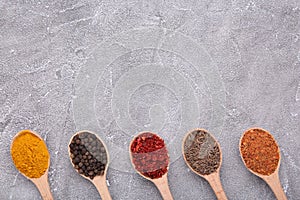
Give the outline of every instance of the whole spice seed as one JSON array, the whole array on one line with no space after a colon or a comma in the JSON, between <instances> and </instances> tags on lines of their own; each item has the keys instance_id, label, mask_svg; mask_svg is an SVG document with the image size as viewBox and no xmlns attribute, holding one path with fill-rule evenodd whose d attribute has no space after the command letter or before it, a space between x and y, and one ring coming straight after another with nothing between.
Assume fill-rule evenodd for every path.
<instances>
[{"instance_id":1,"label":"whole spice seed","mask_svg":"<svg viewBox=\"0 0 300 200\"><path fill-rule=\"evenodd\" d=\"M190 167L195 171L202 175L208 175L212 173L216 172L220 165L221 159L219 146L213 137L208 133L203 130L196 130L192 132L186 137L186 138L184 142L184 155L187 162Z\"/></svg>"},{"instance_id":2,"label":"whole spice seed","mask_svg":"<svg viewBox=\"0 0 300 200\"><path fill-rule=\"evenodd\" d=\"M13 161L16 167L19 171L25 175L30 178L38 178L42 176L46 171L48 169L49 161L50 156L46 145L44 141L28 130L25 130L20 132L13 142L11 148L11 153Z\"/></svg>"},{"instance_id":3,"label":"whole spice seed","mask_svg":"<svg viewBox=\"0 0 300 200\"><path fill-rule=\"evenodd\" d=\"M265 175L269 175L273 173L277 168L279 161L280 154L278 146L272 135L265 131L261 129L251 129L245 133L241 140L240 147L240 151L243 159L247 167L253 171L260 174Z\"/></svg>"},{"instance_id":4,"label":"whole spice seed","mask_svg":"<svg viewBox=\"0 0 300 200\"><path fill-rule=\"evenodd\" d=\"M73 137L69 146L70 152L70 157L75 169L77 169L79 173L91 179L92 179L96 176L100 176L104 175L104 172L106 168L108 159L107 153L104 146L100 140L93 134L88 132L81 132Z\"/></svg>"},{"instance_id":5,"label":"whole spice seed","mask_svg":"<svg viewBox=\"0 0 300 200\"><path fill-rule=\"evenodd\" d=\"M134 165L136 170L146 177L153 179L159 178L163 176L168 170L169 160L169 156L165 145L164 140L155 134L148 132L144 132L134 138L133 142L131 144L130 149L132 157L132 161Z\"/></svg>"}]
</instances>

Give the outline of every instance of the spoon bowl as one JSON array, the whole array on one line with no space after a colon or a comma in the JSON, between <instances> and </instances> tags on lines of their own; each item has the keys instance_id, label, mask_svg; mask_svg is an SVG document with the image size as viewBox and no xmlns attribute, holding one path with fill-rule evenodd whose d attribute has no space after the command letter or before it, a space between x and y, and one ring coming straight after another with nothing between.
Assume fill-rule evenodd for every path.
<instances>
[{"instance_id":1,"label":"spoon bowl","mask_svg":"<svg viewBox=\"0 0 300 200\"><path fill-rule=\"evenodd\" d=\"M169 157L168 152L164 143L163 139L156 134L151 132L141 132L135 137L134 137L129 146L129 151L131 163L139 175L152 182L153 182L160 192L164 200L173 200L173 198L169 188L167 175L169 167ZM150 148L158 148L153 151L146 151ZM150 140L160 141L155 143L150 143ZM155 146L158 142L160 145L159 147ZM147 144L151 144L148 147ZM138 152L132 152L136 150ZM148 167L152 165L154 167Z\"/></svg>"},{"instance_id":2,"label":"spoon bowl","mask_svg":"<svg viewBox=\"0 0 300 200\"><path fill-rule=\"evenodd\" d=\"M239 143L240 155L244 164L249 171L259 177L263 179L270 187L278 200L286 200L287 198L282 188L278 174L281 160L280 150L278 145L275 139L272 134L265 130L261 128L258 128L254 127L256 128L251 128L245 131L241 137ZM269 162L268 163L264 163L264 166L270 166L271 168L271 172L260 170L260 173L258 170L260 169L255 169L248 164L247 163L244 158L244 150L250 146L252 142L259 139L259 136L264 137L264 141L270 140L275 148L276 152L271 152L275 155L277 154L276 159L275 157L276 160L278 155L278 160L276 166L272 165L271 166ZM270 152L270 150L265 148L269 148L264 145L260 145L259 147L260 151L259 156L257 153L257 157L256 161L257 163L262 161L261 159L261 155L268 156ZM253 134L253 135L250 142L246 141L245 138L248 137L247 134ZM267 160L268 161L272 160L274 156L271 156L273 157ZM256 132L260 135L255 136L254 133L257 133Z\"/></svg>"},{"instance_id":3,"label":"spoon bowl","mask_svg":"<svg viewBox=\"0 0 300 200\"><path fill-rule=\"evenodd\" d=\"M108 189L106 182L106 177L109 161L109 156L106 145L104 143L96 134L90 131L84 130L76 133L71 137L68 147L68 151L71 163L73 167L77 172L80 175L84 178L92 182L98 191L102 199L111 200L111 196Z\"/></svg>"},{"instance_id":4,"label":"spoon bowl","mask_svg":"<svg viewBox=\"0 0 300 200\"><path fill-rule=\"evenodd\" d=\"M213 135L210 134L207 130L198 128L190 131L186 134L183 140L182 147L183 158L188 166L193 172L207 180L211 186L216 195L219 200L228 200L223 189L220 179L220 170L222 162L222 152L219 144L216 140ZM201 162L201 165L197 164Z\"/></svg>"},{"instance_id":5,"label":"spoon bowl","mask_svg":"<svg viewBox=\"0 0 300 200\"><path fill-rule=\"evenodd\" d=\"M50 154L47 163L47 168L44 173L40 177L36 177L32 178L23 173L22 170L17 167L17 164L16 167L20 173L35 184L39 191L43 199L44 200L53 200L53 197L49 186L48 177L48 172L50 164ZM24 136L25 134L29 134L35 137L36 137L47 147L44 141L36 132L29 130L22 130L15 135L12 141L11 147L10 149L12 154L13 150L13 146L18 138Z\"/></svg>"}]
</instances>

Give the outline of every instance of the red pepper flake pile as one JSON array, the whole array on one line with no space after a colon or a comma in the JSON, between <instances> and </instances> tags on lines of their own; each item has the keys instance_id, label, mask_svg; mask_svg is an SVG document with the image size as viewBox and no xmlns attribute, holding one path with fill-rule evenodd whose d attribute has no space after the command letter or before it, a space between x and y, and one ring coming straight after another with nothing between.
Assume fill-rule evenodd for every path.
<instances>
[{"instance_id":1,"label":"red pepper flake pile","mask_svg":"<svg viewBox=\"0 0 300 200\"><path fill-rule=\"evenodd\" d=\"M131 144L130 148L132 157L132 161L135 167L135 169L145 176L152 179L161 178L168 170L169 161L169 157L168 152L165 145L164 140L155 134L149 132L145 132L135 137Z\"/></svg>"},{"instance_id":2,"label":"red pepper flake pile","mask_svg":"<svg viewBox=\"0 0 300 200\"><path fill-rule=\"evenodd\" d=\"M241 140L240 152L245 163L248 168L255 172L259 174L265 175L269 175L273 173L277 168L279 161L280 155L278 146L271 134L261 129L250 129L249 131L245 132Z\"/></svg>"}]
</instances>

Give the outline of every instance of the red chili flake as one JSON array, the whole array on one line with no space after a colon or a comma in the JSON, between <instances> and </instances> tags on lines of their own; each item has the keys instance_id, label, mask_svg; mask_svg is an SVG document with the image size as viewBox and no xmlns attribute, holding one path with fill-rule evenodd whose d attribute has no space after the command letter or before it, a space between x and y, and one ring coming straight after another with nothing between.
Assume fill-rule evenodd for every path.
<instances>
[{"instance_id":1,"label":"red chili flake","mask_svg":"<svg viewBox=\"0 0 300 200\"><path fill-rule=\"evenodd\" d=\"M168 152L165 145L164 140L155 134L149 132L145 132L135 137L130 147L132 158L133 163L137 171L138 171L143 175L152 179L161 178L168 170L169 161L169 157Z\"/></svg>"}]
</instances>

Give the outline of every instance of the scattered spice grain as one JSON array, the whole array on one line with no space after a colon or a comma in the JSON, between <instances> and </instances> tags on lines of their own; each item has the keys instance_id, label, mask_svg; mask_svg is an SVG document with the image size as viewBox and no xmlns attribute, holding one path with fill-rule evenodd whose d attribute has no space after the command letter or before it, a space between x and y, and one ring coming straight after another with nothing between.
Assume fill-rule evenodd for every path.
<instances>
[{"instance_id":1,"label":"scattered spice grain","mask_svg":"<svg viewBox=\"0 0 300 200\"><path fill-rule=\"evenodd\" d=\"M92 179L96 176L100 176L104 175L104 172L107 166L108 160L108 156L105 148L103 144L93 133L87 132L82 132L77 134L73 137L69 146L70 153L70 157L75 169L81 174L88 178Z\"/></svg>"},{"instance_id":2,"label":"scattered spice grain","mask_svg":"<svg viewBox=\"0 0 300 200\"><path fill-rule=\"evenodd\" d=\"M188 165L195 171L201 175L208 175L216 172L220 165L221 161L220 149L218 144L212 136L207 132L203 130L198 129L188 133L185 139L183 149L185 158Z\"/></svg>"},{"instance_id":3,"label":"scattered spice grain","mask_svg":"<svg viewBox=\"0 0 300 200\"><path fill-rule=\"evenodd\" d=\"M240 144L240 152L246 166L253 171L259 174L265 175L269 175L275 172L277 168L279 161L280 155L278 146L275 140L271 134L266 131L262 129L255 128L250 130L246 131L242 137Z\"/></svg>"},{"instance_id":4,"label":"scattered spice grain","mask_svg":"<svg viewBox=\"0 0 300 200\"><path fill-rule=\"evenodd\" d=\"M133 163L136 170L146 177L153 179L161 178L168 170L169 161L169 157L164 140L155 134L150 132L144 132L135 137L132 142L130 148Z\"/></svg>"}]
</instances>

